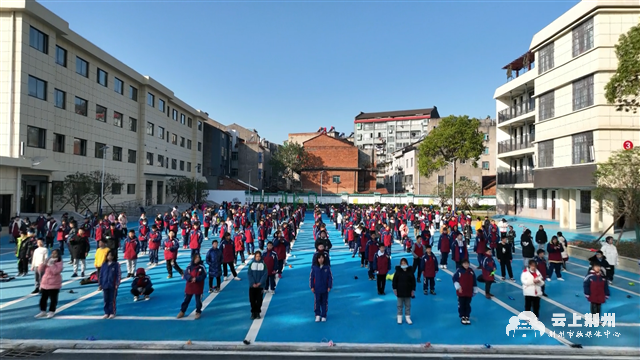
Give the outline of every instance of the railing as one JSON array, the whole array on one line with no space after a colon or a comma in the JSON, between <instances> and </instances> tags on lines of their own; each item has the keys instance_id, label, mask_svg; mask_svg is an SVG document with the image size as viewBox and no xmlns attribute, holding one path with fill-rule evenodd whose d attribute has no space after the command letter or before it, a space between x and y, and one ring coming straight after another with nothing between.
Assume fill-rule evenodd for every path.
<instances>
[{"instance_id":1,"label":"railing","mask_svg":"<svg viewBox=\"0 0 640 360\"><path fill-rule=\"evenodd\" d=\"M502 141L498 143L498 152L499 154L523 149L532 148L535 140L535 132L530 134L526 134L522 136L518 136L511 138L508 140Z\"/></svg>"},{"instance_id":2,"label":"railing","mask_svg":"<svg viewBox=\"0 0 640 360\"><path fill-rule=\"evenodd\" d=\"M503 110L498 113L498 124L503 122L508 121L521 115L531 112L535 110L535 100L530 98L528 102L516 105Z\"/></svg>"},{"instance_id":3,"label":"railing","mask_svg":"<svg viewBox=\"0 0 640 360\"><path fill-rule=\"evenodd\" d=\"M534 183L534 170L523 170L525 171L507 172L502 172L497 174L498 179L498 185L511 184L509 185L518 184Z\"/></svg>"}]
</instances>

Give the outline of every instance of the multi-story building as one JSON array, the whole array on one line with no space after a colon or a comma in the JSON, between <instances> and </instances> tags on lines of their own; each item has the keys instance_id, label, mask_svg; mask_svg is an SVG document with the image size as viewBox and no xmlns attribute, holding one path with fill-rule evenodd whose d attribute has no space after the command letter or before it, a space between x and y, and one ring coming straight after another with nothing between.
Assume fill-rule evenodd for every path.
<instances>
[{"instance_id":1,"label":"multi-story building","mask_svg":"<svg viewBox=\"0 0 640 360\"><path fill-rule=\"evenodd\" d=\"M55 196L62 188L66 175L78 172L85 173L105 168L106 172L118 176L123 185L114 187L107 200L111 205L130 201L142 204L154 204L171 201L168 180L177 177L201 177L203 127L209 116L177 98L172 91L149 76L143 76L70 29L68 23L35 1L11 1L0 4L0 127L0 195L4 216L21 212L42 212L60 209L65 204L57 202ZM96 205L85 204L95 210Z\"/></svg>"},{"instance_id":2,"label":"multi-story building","mask_svg":"<svg viewBox=\"0 0 640 360\"><path fill-rule=\"evenodd\" d=\"M221 179L230 176L231 172L231 155L232 149L231 145L232 137L227 130L225 126L214 120L210 119L204 122L203 141L203 174L206 178L208 183L208 189L218 189L221 184Z\"/></svg>"},{"instance_id":3,"label":"multi-story building","mask_svg":"<svg viewBox=\"0 0 640 360\"><path fill-rule=\"evenodd\" d=\"M228 132L237 140L233 142L231 156L231 177L242 181L255 187L260 190L270 186L273 178L272 169L270 164L272 148L270 142L262 138L255 129L247 129L235 123L226 127Z\"/></svg>"},{"instance_id":4,"label":"multi-story building","mask_svg":"<svg viewBox=\"0 0 640 360\"><path fill-rule=\"evenodd\" d=\"M589 224L592 231L596 232L608 227L613 221L613 216L606 211L600 211L602 204L590 196L594 185L593 174L597 163L607 161L612 151L621 150L626 140L640 141L640 121L637 114L616 111L615 106L606 103L604 87L618 66L614 47L621 35L639 22L640 10L637 0L582 1L534 35L527 52L504 67L507 72L507 82L495 91L498 125L496 140L498 148L497 160L498 172L497 199L499 212L545 219L558 219L561 226L575 229L578 224Z\"/></svg>"}]
</instances>

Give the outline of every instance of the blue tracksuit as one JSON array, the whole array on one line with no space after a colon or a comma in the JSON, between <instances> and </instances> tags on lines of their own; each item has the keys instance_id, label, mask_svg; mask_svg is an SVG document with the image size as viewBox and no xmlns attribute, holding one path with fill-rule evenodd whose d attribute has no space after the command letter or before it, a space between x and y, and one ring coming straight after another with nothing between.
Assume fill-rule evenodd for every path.
<instances>
[{"instance_id":1,"label":"blue tracksuit","mask_svg":"<svg viewBox=\"0 0 640 360\"><path fill-rule=\"evenodd\" d=\"M310 287L314 292L315 297L314 308L315 314L324 318L327 316L328 298L329 291L333 286L333 280L330 266L324 264L322 267L314 265L311 270L309 284L310 282Z\"/></svg>"},{"instance_id":2,"label":"blue tracksuit","mask_svg":"<svg viewBox=\"0 0 640 360\"><path fill-rule=\"evenodd\" d=\"M100 269L99 286L103 289L104 307L104 311L105 315L116 315L116 304L117 292L121 278L121 272L120 265L116 260L111 263L105 262Z\"/></svg>"}]
</instances>

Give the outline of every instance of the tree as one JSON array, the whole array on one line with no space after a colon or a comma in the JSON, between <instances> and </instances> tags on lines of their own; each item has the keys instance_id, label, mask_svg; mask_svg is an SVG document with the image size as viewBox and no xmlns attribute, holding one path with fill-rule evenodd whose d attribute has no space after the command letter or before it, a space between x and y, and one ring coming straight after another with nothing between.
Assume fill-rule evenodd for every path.
<instances>
[{"instance_id":1,"label":"tree","mask_svg":"<svg viewBox=\"0 0 640 360\"><path fill-rule=\"evenodd\" d=\"M439 184L432 189L432 193L436 195L436 200L440 208L444 208L447 203L447 202L451 200L452 193L451 192L452 189L450 185L448 186L444 184Z\"/></svg>"},{"instance_id":2,"label":"tree","mask_svg":"<svg viewBox=\"0 0 640 360\"><path fill-rule=\"evenodd\" d=\"M96 204L98 213L100 210L100 198L102 192L103 196L103 200L105 199L114 192L114 189L119 189L121 192L122 183L119 177L115 175L105 172L104 175L104 187L103 184L102 170L96 170L86 174L91 180L93 184L91 191L92 198L97 200ZM104 203L102 205L103 209L104 209Z\"/></svg>"},{"instance_id":3,"label":"tree","mask_svg":"<svg viewBox=\"0 0 640 360\"><path fill-rule=\"evenodd\" d=\"M208 197L209 193L207 189L208 183L190 178L183 177L181 178L172 178L168 180L168 185L174 195L174 201L176 202L193 203L197 201L202 201Z\"/></svg>"},{"instance_id":4,"label":"tree","mask_svg":"<svg viewBox=\"0 0 640 360\"><path fill-rule=\"evenodd\" d=\"M636 114L638 106L640 106L640 24L633 27L625 34L620 35L618 43L615 47L615 50L618 61L618 68L605 87L605 96L609 104L616 104L618 111L632 112Z\"/></svg>"},{"instance_id":5,"label":"tree","mask_svg":"<svg viewBox=\"0 0 640 360\"><path fill-rule=\"evenodd\" d=\"M75 212L78 212L81 206L87 206L86 203L90 202L94 193L94 185L93 181L89 175L84 173L76 172L75 174L71 174L66 176L57 192L56 196L57 200L64 203L60 209L64 208L67 204L71 204Z\"/></svg>"},{"instance_id":6,"label":"tree","mask_svg":"<svg viewBox=\"0 0 640 360\"><path fill-rule=\"evenodd\" d=\"M631 150L621 150L613 153L607 162L598 164L597 169L594 173L595 182L597 187L593 192L595 198L603 202L603 208L613 214L615 219L623 215L625 220L624 227L629 224L635 224L635 230L636 240L640 242L640 148L635 148Z\"/></svg>"},{"instance_id":7,"label":"tree","mask_svg":"<svg viewBox=\"0 0 640 360\"><path fill-rule=\"evenodd\" d=\"M309 155L301 144L291 142L287 142L272 155L270 163L275 174L280 174L284 179L289 181L289 184L293 184L296 179L296 175L300 175L301 170L304 168L308 161Z\"/></svg>"},{"instance_id":8,"label":"tree","mask_svg":"<svg viewBox=\"0 0 640 360\"><path fill-rule=\"evenodd\" d=\"M432 130L425 138L419 146L418 153L418 166L420 174L426 177L430 176L435 172L439 171L453 163L453 177L456 178L457 168L458 161L470 161L474 168L478 166L477 162L484 149L484 134L479 131L480 121L475 118L470 118L467 116L455 116L451 115L440 120L438 127Z\"/></svg>"},{"instance_id":9,"label":"tree","mask_svg":"<svg viewBox=\"0 0 640 360\"><path fill-rule=\"evenodd\" d=\"M464 179L456 181L456 197L460 198L460 208L471 209L470 202L469 202L471 198L476 197L480 195L482 190L480 184L472 180L468 179Z\"/></svg>"}]
</instances>

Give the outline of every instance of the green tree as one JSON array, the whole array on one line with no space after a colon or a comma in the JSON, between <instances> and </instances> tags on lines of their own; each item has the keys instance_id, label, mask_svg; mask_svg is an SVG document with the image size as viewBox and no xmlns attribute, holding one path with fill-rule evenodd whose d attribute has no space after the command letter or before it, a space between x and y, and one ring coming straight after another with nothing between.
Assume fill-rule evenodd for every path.
<instances>
[{"instance_id":1,"label":"green tree","mask_svg":"<svg viewBox=\"0 0 640 360\"><path fill-rule=\"evenodd\" d=\"M598 164L597 169L594 173L595 182L597 186L593 193L595 198L603 202L603 208L614 215L614 219L624 215L625 223L625 228L630 224L635 224L635 230L636 240L640 242L640 148L635 148L631 150L621 150L613 153L607 162Z\"/></svg>"},{"instance_id":2,"label":"green tree","mask_svg":"<svg viewBox=\"0 0 640 360\"><path fill-rule=\"evenodd\" d=\"M180 177L182 178L172 178L168 180L168 186L174 196L173 202L184 203L192 203L204 200L208 197L209 193L207 189L208 183L203 181L196 180L192 178Z\"/></svg>"},{"instance_id":3,"label":"green tree","mask_svg":"<svg viewBox=\"0 0 640 360\"><path fill-rule=\"evenodd\" d=\"M452 189L450 185L441 184L437 184L432 191L432 194L436 196L436 201L440 208L444 208L448 202L449 200L450 202L452 194L451 191Z\"/></svg>"},{"instance_id":4,"label":"green tree","mask_svg":"<svg viewBox=\"0 0 640 360\"><path fill-rule=\"evenodd\" d=\"M459 207L465 209L471 209L470 199L480 196L482 191L480 184L472 180L468 179L464 179L456 181L456 197L460 199L460 203Z\"/></svg>"},{"instance_id":5,"label":"green tree","mask_svg":"<svg viewBox=\"0 0 640 360\"><path fill-rule=\"evenodd\" d=\"M286 142L283 146L279 147L278 151L273 154L272 155L270 163L275 174L279 174L283 179L288 180L289 184L293 185L296 180L296 176L299 176L301 171L305 166L308 163L309 155L301 144L290 142Z\"/></svg>"},{"instance_id":6,"label":"green tree","mask_svg":"<svg viewBox=\"0 0 640 360\"><path fill-rule=\"evenodd\" d=\"M61 209L65 207L69 204L73 207L74 211L78 212L81 206L88 207L87 203L91 202L92 198L94 198L94 183L92 178L88 174L77 172L76 173L67 175L60 186L56 191L57 195L55 195L57 201L65 203L61 207Z\"/></svg>"},{"instance_id":7,"label":"green tree","mask_svg":"<svg viewBox=\"0 0 640 360\"><path fill-rule=\"evenodd\" d=\"M103 196L103 201L110 195L112 195L115 189L120 190L117 192L121 193L123 184L119 177L115 175L111 174L107 172L104 173L104 188L103 185L103 179L101 170L96 170L88 173L87 175L93 184L91 190L91 198L96 200L96 204L97 212L99 212L100 202L100 196L102 192ZM105 205L103 202L102 207L106 210Z\"/></svg>"},{"instance_id":8,"label":"green tree","mask_svg":"<svg viewBox=\"0 0 640 360\"><path fill-rule=\"evenodd\" d=\"M616 104L617 110L636 113L640 102L640 24L631 28L627 33L620 36L618 43L615 47L615 50L618 61L618 66L616 72L605 86L605 95L609 104Z\"/></svg>"},{"instance_id":9,"label":"green tree","mask_svg":"<svg viewBox=\"0 0 640 360\"><path fill-rule=\"evenodd\" d=\"M480 121L475 118L470 118L467 116L455 116L451 115L440 120L438 127L432 130L425 138L419 146L418 153L418 166L420 174L426 177L430 177L435 172L439 171L452 164L453 166L453 176L456 177L457 171L457 166L460 161L467 161L477 168L480 156L484 150L484 134L479 131Z\"/></svg>"}]
</instances>

